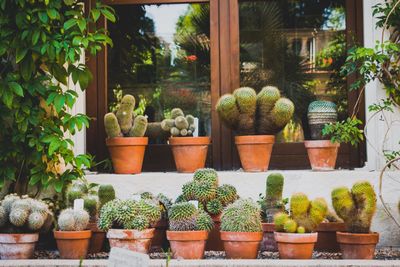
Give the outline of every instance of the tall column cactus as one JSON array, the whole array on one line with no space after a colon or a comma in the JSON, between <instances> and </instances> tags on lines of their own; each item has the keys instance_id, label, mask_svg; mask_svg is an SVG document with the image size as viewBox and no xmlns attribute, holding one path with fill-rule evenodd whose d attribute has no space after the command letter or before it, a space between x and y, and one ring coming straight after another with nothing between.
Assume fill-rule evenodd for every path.
<instances>
[{"instance_id":1,"label":"tall column cactus","mask_svg":"<svg viewBox=\"0 0 400 267\"><path fill-rule=\"evenodd\" d=\"M266 222L272 222L273 218L276 213L284 211L284 207L282 197L283 188L284 184L284 178L282 174L277 173L273 173L268 176L266 182L266 193L264 201L265 211L264 210Z\"/></svg>"},{"instance_id":2,"label":"tall column cactus","mask_svg":"<svg viewBox=\"0 0 400 267\"><path fill-rule=\"evenodd\" d=\"M376 194L371 184L367 181L359 181L352 186L351 191L346 187L340 187L333 190L331 195L332 197L332 204L338 216L343 219L344 222L348 231L354 233L369 233L373 217L376 211Z\"/></svg>"}]
</instances>

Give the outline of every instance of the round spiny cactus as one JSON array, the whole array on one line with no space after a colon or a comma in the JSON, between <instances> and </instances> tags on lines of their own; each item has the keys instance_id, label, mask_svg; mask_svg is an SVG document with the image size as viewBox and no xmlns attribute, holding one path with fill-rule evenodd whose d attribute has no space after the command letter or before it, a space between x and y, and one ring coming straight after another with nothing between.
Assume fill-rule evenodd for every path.
<instances>
[{"instance_id":1,"label":"round spiny cactus","mask_svg":"<svg viewBox=\"0 0 400 267\"><path fill-rule=\"evenodd\" d=\"M10 213L9 215L9 219L10 223L17 227L20 227L24 226L29 216L29 210L24 209L20 208L12 208Z\"/></svg>"},{"instance_id":2,"label":"round spiny cactus","mask_svg":"<svg viewBox=\"0 0 400 267\"><path fill-rule=\"evenodd\" d=\"M131 221L134 217L136 213L136 208L135 201L131 200L120 200L115 206L115 218L116 222L122 225L129 221Z\"/></svg>"},{"instance_id":3,"label":"round spiny cactus","mask_svg":"<svg viewBox=\"0 0 400 267\"><path fill-rule=\"evenodd\" d=\"M260 209L257 203L256 203L250 199L239 199L225 208L222 214L221 223L221 231L240 232L261 232L262 230L261 220L260 213Z\"/></svg>"},{"instance_id":4,"label":"round spiny cactus","mask_svg":"<svg viewBox=\"0 0 400 267\"><path fill-rule=\"evenodd\" d=\"M276 102L274 107L271 112L272 118L274 122L277 127L283 129L284 126L290 121L293 116L294 112L294 106L293 102L286 98L281 98Z\"/></svg>"},{"instance_id":5,"label":"round spiny cactus","mask_svg":"<svg viewBox=\"0 0 400 267\"><path fill-rule=\"evenodd\" d=\"M206 207L208 212L213 215L216 215L221 213L222 212L223 206L220 200L216 199L215 199L208 201Z\"/></svg>"},{"instance_id":6,"label":"round spiny cactus","mask_svg":"<svg viewBox=\"0 0 400 267\"><path fill-rule=\"evenodd\" d=\"M184 115L183 111L179 108L173 108L171 111L171 118L174 119L175 119L180 116L184 116Z\"/></svg>"},{"instance_id":7,"label":"round spiny cactus","mask_svg":"<svg viewBox=\"0 0 400 267\"><path fill-rule=\"evenodd\" d=\"M18 195L14 194L10 194L5 196L1 203L2 206L5 210L7 214L9 214L11 210L12 205L15 201L20 199L20 197Z\"/></svg>"},{"instance_id":8,"label":"round spiny cactus","mask_svg":"<svg viewBox=\"0 0 400 267\"><path fill-rule=\"evenodd\" d=\"M196 230L197 226L196 219L197 221L198 211L194 204L187 202L183 202L181 203L177 203L172 205L168 212L169 222L169 226L170 230L175 231L189 231Z\"/></svg>"},{"instance_id":9,"label":"round spiny cactus","mask_svg":"<svg viewBox=\"0 0 400 267\"><path fill-rule=\"evenodd\" d=\"M114 222L115 212L115 205L119 203L118 202L117 200L112 200L103 205L100 211L100 214L98 222L98 226L101 230L106 231L112 227Z\"/></svg>"},{"instance_id":10,"label":"round spiny cactus","mask_svg":"<svg viewBox=\"0 0 400 267\"><path fill-rule=\"evenodd\" d=\"M185 202L187 201L183 195L184 194L182 194L178 195L178 196L175 200L174 202L176 203L180 203Z\"/></svg>"},{"instance_id":11,"label":"round spiny cactus","mask_svg":"<svg viewBox=\"0 0 400 267\"><path fill-rule=\"evenodd\" d=\"M91 219L91 220L95 220L97 216L98 212L99 204L98 197L94 195L88 195L83 198L84 200L84 207L87 212L88 212Z\"/></svg>"},{"instance_id":12,"label":"round spiny cactus","mask_svg":"<svg viewBox=\"0 0 400 267\"><path fill-rule=\"evenodd\" d=\"M46 216L41 213L37 212L34 212L30 214L28 218L28 228L33 231L37 231L41 229L43 226L47 217L47 213Z\"/></svg>"},{"instance_id":13,"label":"round spiny cactus","mask_svg":"<svg viewBox=\"0 0 400 267\"><path fill-rule=\"evenodd\" d=\"M262 89L257 95L257 101L258 113L262 114L266 114L272 110L275 104L279 99L281 97L280 92L278 88L273 86L266 86L262 88Z\"/></svg>"},{"instance_id":14,"label":"round spiny cactus","mask_svg":"<svg viewBox=\"0 0 400 267\"><path fill-rule=\"evenodd\" d=\"M161 211L158 205L152 202L152 200L144 199L143 199L137 202L137 209L138 207L137 213L140 215L144 215L147 219L147 221L151 223L155 223L161 219Z\"/></svg>"},{"instance_id":15,"label":"round spiny cactus","mask_svg":"<svg viewBox=\"0 0 400 267\"><path fill-rule=\"evenodd\" d=\"M189 124L187 120L184 116L179 116L175 118L175 127L179 129L180 130L186 129L187 130L189 126Z\"/></svg>"},{"instance_id":16,"label":"round spiny cactus","mask_svg":"<svg viewBox=\"0 0 400 267\"><path fill-rule=\"evenodd\" d=\"M73 209L64 209L60 214L58 218L58 226L61 231L74 231L75 229L75 220L73 214Z\"/></svg>"},{"instance_id":17,"label":"round spiny cactus","mask_svg":"<svg viewBox=\"0 0 400 267\"><path fill-rule=\"evenodd\" d=\"M237 127L238 119L240 114L239 110L237 106L235 97L231 94L224 94L218 101L216 107L218 114L222 121L230 127L235 130Z\"/></svg>"},{"instance_id":18,"label":"round spiny cactus","mask_svg":"<svg viewBox=\"0 0 400 267\"><path fill-rule=\"evenodd\" d=\"M42 214L42 215L46 215L50 213L50 211L47 204L41 201L33 200L31 206L31 211L32 213L36 212Z\"/></svg>"},{"instance_id":19,"label":"round spiny cactus","mask_svg":"<svg viewBox=\"0 0 400 267\"><path fill-rule=\"evenodd\" d=\"M196 182L210 182L217 186L218 186L218 174L216 170L211 168L202 168L196 170L193 176L193 180Z\"/></svg>"},{"instance_id":20,"label":"round spiny cactus","mask_svg":"<svg viewBox=\"0 0 400 267\"><path fill-rule=\"evenodd\" d=\"M217 188L217 199L221 202L223 206L225 206L229 204L234 202L238 197L236 188L234 186L227 184L223 184Z\"/></svg>"},{"instance_id":21,"label":"round spiny cactus","mask_svg":"<svg viewBox=\"0 0 400 267\"><path fill-rule=\"evenodd\" d=\"M207 181L203 182L195 182L194 198L199 201L202 202L206 202L216 197L216 191L217 188L215 184L211 182Z\"/></svg>"},{"instance_id":22,"label":"round spiny cactus","mask_svg":"<svg viewBox=\"0 0 400 267\"><path fill-rule=\"evenodd\" d=\"M31 199L20 199L15 201L14 202L12 205L11 212L14 209L22 209L27 211L28 213L31 209L32 204Z\"/></svg>"},{"instance_id":23,"label":"round spiny cactus","mask_svg":"<svg viewBox=\"0 0 400 267\"><path fill-rule=\"evenodd\" d=\"M6 225L8 221L8 215L4 207L2 206L0 206L0 228Z\"/></svg>"},{"instance_id":24,"label":"round spiny cactus","mask_svg":"<svg viewBox=\"0 0 400 267\"><path fill-rule=\"evenodd\" d=\"M278 232L283 232L284 230L284 226L286 221L290 219L289 215L287 213L281 212L279 212L275 214L274 217L275 230Z\"/></svg>"},{"instance_id":25,"label":"round spiny cactus","mask_svg":"<svg viewBox=\"0 0 400 267\"><path fill-rule=\"evenodd\" d=\"M297 225L296 221L292 219L288 219L284 224L284 228L283 226L285 232L288 233L295 233L297 230Z\"/></svg>"},{"instance_id":26,"label":"round spiny cactus","mask_svg":"<svg viewBox=\"0 0 400 267\"><path fill-rule=\"evenodd\" d=\"M305 234L305 228L301 226L297 228L297 233L303 234L304 232Z\"/></svg>"},{"instance_id":27,"label":"round spiny cactus","mask_svg":"<svg viewBox=\"0 0 400 267\"><path fill-rule=\"evenodd\" d=\"M125 223L124 225L124 229L130 229L135 230L142 231L148 228L149 228L150 224L148 218L145 216L141 215L137 215L130 221Z\"/></svg>"},{"instance_id":28,"label":"round spiny cactus","mask_svg":"<svg viewBox=\"0 0 400 267\"><path fill-rule=\"evenodd\" d=\"M212 219L207 213L203 211L199 211L196 221L196 230L200 230L211 231L214 226L214 224Z\"/></svg>"},{"instance_id":29,"label":"round spiny cactus","mask_svg":"<svg viewBox=\"0 0 400 267\"><path fill-rule=\"evenodd\" d=\"M173 119L164 119L161 123L161 128L163 131L167 131L167 132L171 131L172 128L175 127L175 120Z\"/></svg>"},{"instance_id":30,"label":"round spiny cactus","mask_svg":"<svg viewBox=\"0 0 400 267\"><path fill-rule=\"evenodd\" d=\"M190 181L186 183L182 186L182 192L183 198L187 201L196 199L195 198L195 193L196 185L194 181Z\"/></svg>"}]
</instances>

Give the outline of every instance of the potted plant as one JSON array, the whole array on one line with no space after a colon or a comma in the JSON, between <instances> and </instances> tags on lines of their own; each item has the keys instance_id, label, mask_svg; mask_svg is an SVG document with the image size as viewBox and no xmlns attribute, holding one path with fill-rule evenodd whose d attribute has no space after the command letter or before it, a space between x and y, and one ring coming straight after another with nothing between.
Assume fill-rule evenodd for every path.
<instances>
[{"instance_id":1,"label":"potted plant","mask_svg":"<svg viewBox=\"0 0 400 267\"><path fill-rule=\"evenodd\" d=\"M196 129L195 118L191 115L185 115L180 108L174 108L171 112L171 118L165 119L161 122L161 129L165 132L169 133L171 137L170 137L168 142L171 147L173 154L176 166L178 172L192 173L197 169L205 167L208 148L210 141L210 137L197 137L193 136Z\"/></svg>"},{"instance_id":2,"label":"potted plant","mask_svg":"<svg viewBox=\"0 0 400 267\"><path fill-rule=\"evenodd\" d=\"M68 208L60 212L58 219L58 230L54 230L54 235L61 258L66 259L81 259L86 258L89 246L91 235L91 231L87 229L89 221L89 215L88 211Z\"/></svg>"},{"instance_id":3,"label":"potted plant","mask_svg":"<svg viewBox=\"0 0 400 267\"><path fill-rule=\"evenodd\" d=\"M285 200L282 199L282 195L284 182L284 178L282 174L278 173L272 173L267 177L266 184L266 189L265 196L260 199L261 208L263 221L262 226L264 235L263 236L263 240L261 244L261 250L270 251L278 251L277 243L274 238L275 226L273 222L274 215L280 212L285 212Z\"/></svg>"},{"instance_id":4,"label":"potted plant","mask_svg":"<svg viewBox=\"0 0 400 267\"><path fill-rule=\"evenodd\" d=\"M229 184L219 185L218 174L214 169L209 168L197 169L193 176L193 180L186 183L182 186L182 201L189 201L194 200L200 202L200 208L206 211L211 217L214 223L214 228L210 231L206 245L206 250L223 251L224 249L223 243L220 236L221 215L223 208L234 202L238 197L236 188Z\"/></svg>"},{"instance_id":5,"label":"potted plant","mask_svg":"<svg viewBox=\"0 0 400 267\"><path fill-rule=\"evenodd\" d=\"M253 259L257 258L259 246L263 236L260 213L261 211L259 205L250 199L239 199L225 208L221 218L221 238L223 242L227 258L238 259Z\"/></svg>"},{"instance_id":6,"label":"potted plant","mask_svg":"<svg viewBox=\"0 0 400 267\"><path fill-rule=\"evenodd\" d=\"M168 212L169 220L169 229L167 232L167 238L170 243L173 258L178 259L202 259L204 255L205 246L209 231L213 228L213 222L210 216L205 212L197 207L193 203L185 202L176 203L171 206Z\"/></svg>"},{"instance_id":7,"label":"potted plant","mask_svg":"<svg viewBox=\"0 0 400 267\"><path fill-rule=\"evenodd\" d=\"M278 213L274 216L275 230L275 239L278 245L279 254L281 259L311 259L314 246L317 241L318 233L315 232L318 226L323 220L328 210L326 202L323 198L317 198L311 202L306 195L302 193L297 193L292 195L290 202L290 215L284 212Z\"/></svg>"},{"instance_id":8,"label":"potted plant","mask_svg":"<svg viewBox=\"0 0 400 267\"><path fill-rule=\"evenodd\" d=\"M332 204L338 216L343 219L346 227L346 232L337 232L337 240L340 245L343 259L373 259L376 245L379 240L379 234L370 231L371 223L376 210L376 194L371 184L367 181L361 181L354 184L350 190L346 187L341 187L337 188L332 191Z\"/></svg>"},{"instance_id":9,"label":"potted plant","mask_svg":"<svg viewBox=\"0 0 400 267\"><path fill-rule=\"evenodd\" d=\"M322 134L324 128L326 124L337 122L337 117L336 104L329 101L313 101L308 108L308 119L310 127L312 140L304 141L307 151L311 166L313 171L325 171L334 170L335 168L338 151L340 145L339 143L330 141L328 137Z\"/></svg>"},{"instance_id":10,"label":"potted plant","mask_svg":"<svg viewBox=\"0 0 400 267\"><path fill-rule=\"evenodd\" d=\"M137 174L141 172L145 150L148 143L148 138L144 136L147 126L147 117L140 115L134 117L135 98L131 95L124 95L115 114L111 112L106 114L104 118L104 122L106 134L107 135L106 144L109 150L115 173L120 174Z\"/></svg>"},{"instance_id":11,"label":"potted plant","mask_svg":"<svg viewBox=\"0 0 400 267\"><path fill-rule=\"evenodd\" d=\"M111 248L116 247L122 248L141 253L148 253L154 233L155 229L149 227L161 219L161 212L159 205L155 204L151 201L145 199L141 199L137 201L132 199L122 200L116 199L105 204L100 211L99 228L107 232L107 237L110 243Z\"/></svg>"},{"instance_id":12,"label":"potted plant","mask_svg":"<svg viewBox=\"0 0 400 267\"><path fill-rule=\"evenodd\" d=\"M339 218L334 211L329 210L323 222L319 225L317 229L318 235L318 239L315 245L315 250L319 251L332 252L340 252L340 247L337 241L336 233L340 231L341 232L345 231L345 225L342 219Z\"/></svg>"},{"instance_id":13,"label":"potted plant","mask_svg":"<svg viewBox=\"0 0 400 267\"><path fill-rule=\"evenodd\" d=\"M47 231L52 225L53 216L45 203L39 200L33 199L25 195L21 197L15 194L11 194L6 196L1 202L0 209L0 258L4 260L7 259L28 259L32 257L36 243L39 240L39 231Z\"/></svg>"},{"instance_id":14,"label":"potted plant","mask_svg":"<svg viewBox=\"0 0 400 267\"><path fill-rule=\"evenodd\" d=\"M272 149L275 139L275 134L281 131L292 118L294 111L294 105L288 98L281 98L279 89L272 86L265 86L257 95L254 89L247 87L238 88L231 94L225 94L219 100L216 107L219 117L224 124L236 132L235 142L238 150L241 163L244 171L253 172L264 171L268 170Z\"/></svg>"}]
</instances>

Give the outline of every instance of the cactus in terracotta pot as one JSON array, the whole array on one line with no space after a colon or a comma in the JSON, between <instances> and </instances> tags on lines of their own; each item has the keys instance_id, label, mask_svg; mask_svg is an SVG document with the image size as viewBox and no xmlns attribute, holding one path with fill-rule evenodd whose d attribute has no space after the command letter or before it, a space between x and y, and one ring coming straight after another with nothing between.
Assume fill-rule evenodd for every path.
<instances>
[{"instance_id":1,"label":"cactus in terracotta pot","mask_svg":"<svg viewBox=\"0 0 400 267\"><path fill-rule=\"evenodd\" d=\"M282 195L284 182L284 178L282 174L278 173L272 173L267 177L266 184L266 190L264 199L262 201L262 207L264 208L263 212L265 217L265 221L269 223L273 222L273 218L276 213L284 211L284 204L282 199Z\"/></svg>"},{"instance_id":2,"label":"cactus in terracotta pot","mask_svg":"<svg viewBox=\"0 0 400 267\"><path fill-rule=\"evenodd\" d=\"M89 223L89 219L90 217L88 212L84 210L75 210L71 208L69 208L62 211L61 212L58 218L58 227L60 231L82 231L87 229Z\"/></svg>"},{"instance_id":3,"label":"cactus in terracotta pot","mask_svg":"<svg viewBox=\"0 0 400 267\"><path fill-rule=\"evenodd\" d=\"M164 132L168 133L173 137L187 137L192 136L194 132L196 129L194 116L190 115L191 114L185 115L183 112L180 108L175 108L171 110L171 118L169 118L165 119L161 122L160 127ZM160 136L163 133L159 133Z\"/></svg>"}]
</instances>

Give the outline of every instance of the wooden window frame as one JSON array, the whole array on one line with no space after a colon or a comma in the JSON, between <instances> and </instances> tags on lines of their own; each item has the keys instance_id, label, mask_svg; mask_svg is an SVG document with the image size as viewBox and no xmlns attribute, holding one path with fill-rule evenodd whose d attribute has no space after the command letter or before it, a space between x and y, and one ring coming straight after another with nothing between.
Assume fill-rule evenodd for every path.
<instances>
[{"instance_id":1,"label":"wooden window frame","mask_svg":"<svg viewBox=\"0 0 400 267\"><path fill-rule=\"evenodd\" d=\"M226 93L230 93L240 85L239 30L239 0L106 0L105 3L110 5L131 4L165 4L188 3L210 3L211 74L211 125L212 129L211 133L212 143L207 165L220 170L240 169L240 163L234 142L233 132L220 123L215 107L219 97ZM109 157L105 143L105 135L103 118L107 111L107 47L95 57L88 57L86 61L94 77L86 92L86 113L92 119L87 134L87 151L99 160ZM310 167L306 150L302 141L298 143L279 143L274 145L269 169L309 169ZM168 145L152 145L154 149L147 149L145 156L144 170L159 171L168 171L175 170L174 162ZM352 0L346 0L346 28L348 41L351 42L351 34L357 38L358 42L363 43L363 32L362 1ZM355 148L342 143L339 153L337 167L350 169L363 166L366 159L366 146L364 142ZM356 104L358 92L353 91L348 93L349 106ZM365 121L364 97L362 96L358 113L359 118ZM88 0L86 7L88 11L95 0ZM350 76L347 80L348 85L355 81L355 76ZM108 27L102 19L98 24Z\"/></svg>"}]
</instances>

